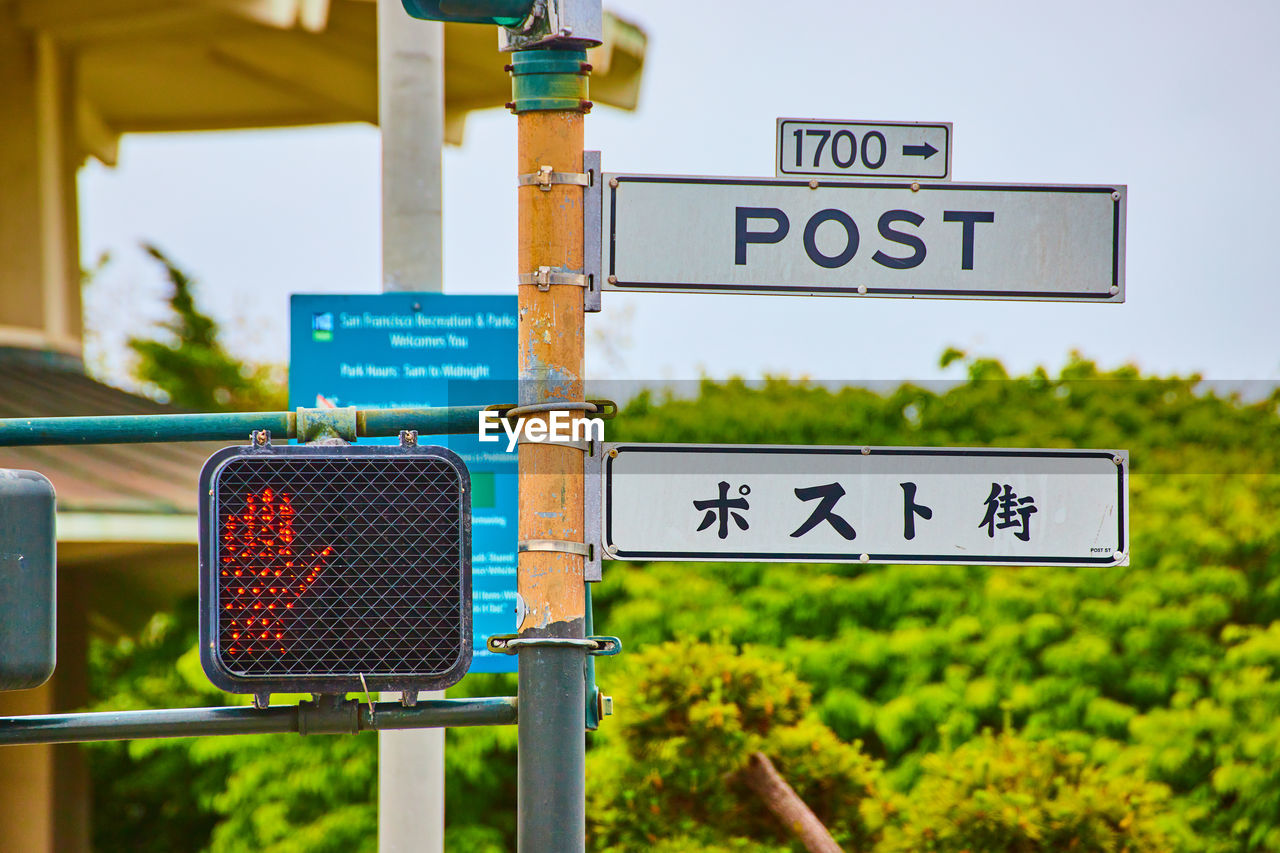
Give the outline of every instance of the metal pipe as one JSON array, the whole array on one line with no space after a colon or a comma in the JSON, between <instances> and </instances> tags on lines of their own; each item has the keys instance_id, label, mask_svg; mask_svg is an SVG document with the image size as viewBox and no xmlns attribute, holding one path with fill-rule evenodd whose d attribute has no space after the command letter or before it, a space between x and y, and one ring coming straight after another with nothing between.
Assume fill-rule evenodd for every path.
<instances>
[{"instance_id":1,"label":"metal pipe","mask_svg":"<svg viewBox=\"0 0 1280 853\"><path fill-rule=\"evenodd\" d=\"M479 413L485 410L486 406L458 406L456 407L371 409L357 412L357 429L360 437L396 437L401 430L417 430L421 436L440 435L475 434L478 429Z\"/></svg>"},{"instance_id":2,"label":"metal pipe","mask_svg":"<svg viewBox=\"0 0 1280 853\"><path fill-rule=\"evenodd\" d=\"M289 412L237 413L25 418L0 419L0 446L111 444L153 442L216 440L245 440L251 431L265 429L277 436L293 436L296 414Z\"/></svg>"},{"instance_id":3,"label":"metal pipe","mask_svg":"<svg viewBox=\"0 0 1280 853\"><path fill-rule=\"evenodd\" d=\"M40 744L177 737L281 733L299 732L303 716L312 710L310 702L300 705L272 706L261 710L245 706L61 714L0 718L0 745ZM367 704L359 704L357 731L516 724L518 717L516 697L489 697L423 701L410 708L395 702L375 702L372 715ZM354 704L357 700L346 700L345 705Z\"/></svg>"},{"instance_id":4,"label":"metal pipe","mask_svg":"<svg viewBox=\"0 0 1280 853\"><path fill-rule=\"evenodd\" d=\"M298 706L277 706L262 710L246 707L232 707L81 713L0 718L0 744L38 744L211 735L254 734L298 731Z\"/></svg>"},{"instance_id":5,"label":"metal pipe","mask_svg":"<svg viewBox=\"0 0 1280 853\"><path fill-rule=\"evenodd\" d=\"M192 441L242 441L254 430L269 430L277 439L296 438L297 413L293 412L264 412L28 418L0 419L0 446L119 444L131 443ZM477 430L478 416L485 406L425 407L357 410L356 417L358 435L362 437L395 437L402 430L417 430L420 435L465 434Z\"/></svg>"},{"instance_id":6,"label":"metal pipe","mask_svg":"<svg viewBox=\"0 0 1280 853\"><path fill-rule=\"evenodd\" d=\"M481 698L421 700L413 707L406 707L397 702L376 703L373 724L366 726L367 713L361 715L361 728L380 730L497 725L515 725L518 720L518 703L516 697L485 697Z\"/></svg>"}]
</instances>

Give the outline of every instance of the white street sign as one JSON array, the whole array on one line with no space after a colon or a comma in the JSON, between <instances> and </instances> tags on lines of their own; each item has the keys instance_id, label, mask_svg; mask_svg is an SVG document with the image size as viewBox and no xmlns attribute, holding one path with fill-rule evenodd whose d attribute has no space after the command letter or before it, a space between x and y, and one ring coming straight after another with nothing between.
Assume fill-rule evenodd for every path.
<instances>
[{"instance_id":1,"label":"white street sign","mask_svg":"<svg viewBox=\"0 0 1280 853\"><path fill-rule=\"evenodd\" d=\"M1124 302L1125 186L922 183L605 174L601 251L606 290L652 291Z\"/></svg>"},{"instance_id":2,"label":"white street sign","mask_svg":"<svg viewBox=\"0 0 1280 853\"><path fill-rule=\"evenodd\" d=\"M950 178L952 124L948 123L879 122L777 118L776 177L823 175L891 179L911 178L945 180Z\"/></svg>"},{"instance_id":3,"label":"white street sign","mask_svg":"<svg viewBox=\"0 0 1280 853\"><path fill-rule=\"evenodd\" d=\"M642 560L775 561L1038 565L1111 565L1127 563L1128 451L934 448L630 444L605 444L602 472L602 545L606 558Z\"/></svg>"}]
</instances>

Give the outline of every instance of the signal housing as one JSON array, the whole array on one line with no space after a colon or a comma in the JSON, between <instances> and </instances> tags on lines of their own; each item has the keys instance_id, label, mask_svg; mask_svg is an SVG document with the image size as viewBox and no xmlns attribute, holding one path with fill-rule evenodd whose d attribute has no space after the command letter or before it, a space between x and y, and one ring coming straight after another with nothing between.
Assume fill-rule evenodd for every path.
<instances>
[{"instance_id":1,"label":"signal housing","mask_svg":"<svg viewBox=\"0 0 1280 853\"><path fill-rule=\"evenodd\" d=\"M223 448L207 460L200 477L200 625L202 666L212 682L226 691L243 693L302 692L331 694L367 690L436 690L454 684L466 673L472 654L470 483L465 463L447 448L422 446L274 445Z\"/></svg>"}]
</instances>

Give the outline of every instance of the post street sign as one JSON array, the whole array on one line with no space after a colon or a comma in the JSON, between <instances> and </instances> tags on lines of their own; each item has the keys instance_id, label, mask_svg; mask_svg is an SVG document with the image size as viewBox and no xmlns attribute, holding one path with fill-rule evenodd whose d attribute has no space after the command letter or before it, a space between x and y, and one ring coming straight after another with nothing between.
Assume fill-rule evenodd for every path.
<instances>
[{"instance_id":1,"label":"post street sign","mask_svg":"<svg viewBox=\"0 0 1280 853\"><path fill-rule=\"evenodd\" d=\"M1126 188L1122 185L1057 185L922 183L605 174L601 251L606 290L914 297L1124 302L1125 212Z\"/></svg>"},{"instance_id":2,"label":"post street sign","mask_svg":"<svg viewBox=\"0 0 1280 853\"><path fill-rule=\"evenodd\" d=\"M605 444L602 472L602 545L607 558L643 560L781 561L1015 565L1114 565L1127 563L1128 451L936 448L629 444Z\"/></svg>"},{"instance_id":3,"label":"post street sign","mask_svg":"<svg viewBox=\"0 0 1280 853\"><path fill-rule=\"evenodd\" d=\"M903 178L946 180L950 178L952 123L878 122L777 118L776 177L823 175L890 179Z\"/></svg>"}]
</instances>

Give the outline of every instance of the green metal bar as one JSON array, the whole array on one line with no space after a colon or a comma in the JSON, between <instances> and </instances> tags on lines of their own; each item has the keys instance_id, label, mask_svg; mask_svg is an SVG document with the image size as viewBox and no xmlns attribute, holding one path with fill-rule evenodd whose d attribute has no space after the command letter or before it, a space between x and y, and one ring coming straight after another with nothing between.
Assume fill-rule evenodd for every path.
<instances>
[{"instance_id":1,"label":"green metal bar","mask_svg":"<svg viewBox=\"0 0 1280 853\"><path fill-rule=\"evenodd\" d=\"M417 430L420 435L452 435L478 432L478 414L489 407L483 406L458 406L460 407L427 408L374 409L362 410L357 414L357 425L360 437L398 437L400 430Z\"/></svg>"},{"instance_id":2,"label":"green metal bar","mask_svg":"<svg viewBox=\"0 0 1280 853\"><path fill-rule=\"evenodd\" d=\"M245 440L253 430L265 429L277 436L293 435L295 414L290 412L264 413L188 414L158 415L25 418L0 419L0 446L104 444L181 441L220 440Z\"/></svg>"},{"instance_id":3,"label":"green metal bar","mask_svg":"<svg viewBox=\"0 0 1280 853\"><path fill-rule=\"evenodd\" d=\"M0 419L0 446L119 444L130 443L191 441L245 441L253 430L269 430L276 439L296 438L297 413L293 412L265 412L261 413L226 413ZM428 407L356 410L357 429L359 437L396 437L401 430L416 430L421 435L465 434L477 430L478 416L485 406Z\"/></svg>"},{"instance_id":4,"label":"green metal bar","mask_svg":"<svg viewBox=\"0 0 1280 853\"><path fill-rule=\"evenodd\" d=\"M518 705L516 697L485 697L460 699L423 700L411 708L395 702L376 703L373 724L366 726L366 715L361 715L361 727L379 730L496 725L515 725L518 721Z\"/></svg>"},{"instance_id":5,"label":"green metal bar","mask_svg":"<svg viewBox=\"0 0 1280 853\"><path fill-rule=\"evenodd\" d=\"M408 708L396 702L375 702L372 715L368 705L347 699L337 709L305 703L287 706L274 706L261 710L245 706L85 713L0 718L0 745L39 744L179 737L299 732L303 726L314 733L330 723L329 731L340 731L331 724L340 717L352 723L342 731L355 731L516 724L518 717L516 697L488 697L480 698L429 700Z\"/></svg>"}]
</instances>

